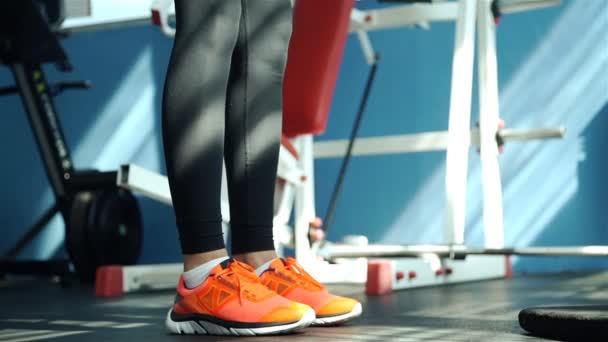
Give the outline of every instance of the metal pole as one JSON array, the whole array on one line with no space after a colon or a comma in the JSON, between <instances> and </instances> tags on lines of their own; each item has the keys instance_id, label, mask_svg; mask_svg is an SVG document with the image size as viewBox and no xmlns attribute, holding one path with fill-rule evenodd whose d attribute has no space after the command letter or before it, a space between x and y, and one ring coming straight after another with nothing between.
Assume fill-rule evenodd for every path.
<instances>
[{"instance_id":1,"label":"metal pole","mask_svg":"<svg viewBox=\"0 0 608 342\"><path fill-rule=\"evenodd\" d=\"M351 133L348 143L346 154L343 159L329 204L326 217L324 221L324 229L326 232L329 230L335 211L347 169L352 156L353 148L368 101L375 76L377 71L379 56L376 54L367 80L362 98L359 106L358 111Z\"/></svg>"},{"instance_id":2,"label":"metal pole","mask_svg":"<svg viewBox=\"0 0 608 342\"><path fill-rule=\"evenodd\" d=\"M608 246L553 246L512 248L472 248L461 246L435 245L375 245L361 246L339 245L329 245L321 253L325 256L331 259L344 258L359 258L363 257L374 258L417 257L425 255L436 255L441 257L462 258L468 255L508 255L531 256L573 256L596 257L608 257Z\"/></svg>"}]
</instances>

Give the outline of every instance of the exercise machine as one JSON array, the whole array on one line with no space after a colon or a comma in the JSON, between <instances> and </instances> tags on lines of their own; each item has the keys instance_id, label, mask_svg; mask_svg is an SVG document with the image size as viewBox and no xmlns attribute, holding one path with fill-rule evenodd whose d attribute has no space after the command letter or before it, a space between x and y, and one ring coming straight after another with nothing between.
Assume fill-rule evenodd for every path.
<instances>
[{"instance_id":1,"label":"exercise machine","mask_svg":"<svg viewBox=\"0 0 608 342\"><path fill-rule=\"evenodd\" d=\"M510 255L565 255L608 256L606 246L505 248L502 239L502 195L497 157L500 147L507 141L561 138L565 133L564 127L523 130L512 130L501 127L498 115L498 94L494 27L503 14L555 5L560 1L517 1L461 0L431 2L401 1L409 4L369 11L356 10L350 1L321 6L313 1L300 2L294 11L303 37L294 36L286 74L283 138L279 160L275 220L275 243L279 251L284 247L294 247L296 257L316 277L324 282L366 282L368 294L379 294L403 288L506 277L511 275ZM447 149L446 196L447 203L445 245L402 246L368 245L366 238L361 236L350 239L350 244L334 244L324 241L323 229L330 223L332 209L337 201L341 182L351 156L435 151ZM456 29L449 131L357 139L357 132L378 64L378 58L367 35L367 31L403 26L428 28L430 23L437 21L455 21ZM370 66L370 73L350 139L313 143L313 136L324 131L328 113L346 36L349 32L357 34L364 54ZM172 287L181 270L181 264L103 267L98 274L97 295L112 296L142 289ZM474 249L464 245L464 220L467 156L469 147L478 147L483 168L484 220L486 228L486 247ZM314 199L314 158L345 157L325 224L316 215ZM170 204L171 200L166 177L134 165L123 165L119 171L118 185ZM481 114L479 128L468 128L476 32L479 37L478 48L479 57ZM176 33L169 23L174 11L171 0L156 0L152 8L152 21L161 27L163 33L171 37ZM305 36L319 30L332 33L313 40ZM303 73L311 74L310 70L316 70L317 79L304 81ZM223 211L225 223L229 224L228 213ZM227 207L227 198L223 196L223 209ZM307 51L306 56L300 55L295 51ZM293 230L289 224L292 219L294 224Z\"/></svg>"},{"instance_id":2,"label":"exercise machine","mask_svg":"<svg viewBox=\"0 0 608 342\"><path fill-rule=\"evenodd\" d=\"M82 10L87 8L86 2L50 0L38 1L24 0L20 1L1 1L0 6L0 62L11 70L15 82L14 86L0 88L0 95L19 94L30 125L51 187L56 201L6 254L0 262L0 274L27 274L50 275L65 277L74 270L81 280L91 282L99 266L110 264L134 264L139 256L142 234L142 220L137 202L130 191L116 186L117 171L105 172L77 169L70 155L70 150L65 140L59 116L53 98L66 90L90 88L90 81L60 82L52 85L47 81L42 65L53 62L62 73L73 70L67 54L61 45L59 29L64 19L70 15L83 15ZM57 213L61 215L65 224L65 245L70 259L40 261L16 259L19 254L44 228Z\"/></svg>"},{"instance_id":3,"label":"exercise machine","mask_svg":"<svg viewBox=\"0 0 608 342\"><path fill-rule=\"evenodd\" d=\"M391 27L408 20L410 25L424 26L430 21L456 20L456 28L448 132L435 132L412 135L360 139L355 142L358 127L356 122L349 141L327 142L329 149L346 154L328 212L330 220L348 161L352 155L359 155L446 150L446 203L444 245L397 246L375 245L352 246L320 242L312 244L309 254L322 255L327 261L348 258L385 258L371 261L368 266L366 293L379 294L423 284L429 285L472 280L485 277L508 276L512 274L509 255L553 256L558 255L570 255L603 257L608 256L608 246L552 247L505 248L503 237L502 194L498 156L501 145L510 138L531 139L560 138L566 133L564 127L515 131L500 128L498 94L495 28L502 14L533 7L554 4L547 2L521 2L502 7L503 2L484 0L463 0L458 2L443 2L435 4L417 4L409 8L386 8L359 14L355 30L369 30ZM464 229L468 149L471 145L479 147L483 196L484 248L468 248L464 240ZM480 111L479 130L469 128L471 105L473 65L475 50L475 37L477 41ZM359 33L366 56L374 56L368 38ZM411 257L429 260L429 267L419 268Z\"/></svg>"}]
</instances>

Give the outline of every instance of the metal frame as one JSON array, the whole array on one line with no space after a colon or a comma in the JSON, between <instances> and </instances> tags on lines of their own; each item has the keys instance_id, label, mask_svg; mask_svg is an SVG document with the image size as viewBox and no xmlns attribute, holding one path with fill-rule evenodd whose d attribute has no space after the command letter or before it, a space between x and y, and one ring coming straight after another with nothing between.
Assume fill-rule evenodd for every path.
<instances>
[{"instance_id":1,"label":"metal frame","mask_svg":"<svg viewBox=\"0 0 608 342\"><path fill-rule=\"evenodd\" d=\"M448 146L446 156L445 184L446 188L446 223L444 231L444 241L449 244L464 244L464 233L468 161L469 129L473 81L473 75L476 10L476 0L461 0L458 9L458 17L456 21L456 27L452 71L450 102L448 121Z\"/></svg>"},{"instance_id":2,"label":"metal frame","mask_svg":"<svg viewBox=\"0 0 608 342\"><path fill-rule=\"evenodd\" d=\"M0 262L0 274L7 273L53 275L66 276L69 272L69 260L28 261L14 260L25 247L38 236L53 217L59 212L64 218L64 222L68 222L70 205L75 194L79 191L115 186L116 172L77 171L74 167L58 116L55 107L52 93L53 87L47 83L41 64L17 64L10 65L16 84L6 95L17 91L20 96L40 154L42 162L55 198L55 203L28 229L20 240L5 254ZM71 87L81 88L80 84Z\"/></svg>"},{"instance_id":3,"label":"metal frame","mask_svg":"<svg viewBox=\"0 0 608 342\"><path fill-rule=\"evenodd\" d=\"M18 255L43 229L50 220L59 212L67 219L67 209L69 189L68 181L74 173L73 163L56 112L53 100L49 90L49 86L44 76L44 72L39 64L12 64L10 67L17 85L13 88L19 93L48 178L55 197L55 203L28 229L20 240L5 254L0 262L0 273L51 275L66 276L69 272L69 262L65 260L32 261L14 260Z\"/></svg>"},{"instance_id":4,"label":"metal frame","mask_svg":"<svg viewBox=\"0 0 608 342\"><path fill-rule=\"evenodd\" d=\"M87 88L88 82L62 82L49 86L42 67L42 63L56 63L61 71L71 71L69 61L57 37L45 19L38 12L38 8L33 3L24 5L21 11L32 11L23 15L30 19L28 24L31 28L30 41L23 42L21 49L11 49L17 37L5 37L7 47L1 57L10 69L14 77L15 85L0 89L0 95L19 94L42 160L44 168L55 197L55 203L30 227L19 241L0 259L0 273L38 274L66 276L69 271L69 260L30 261L14 260L19 254L44 228L49 221L59 212L63 217L65 222L69 222L70 206L76 192L106 187L116 187L115 172L77 171L74 167L55 106L53 96L66 89ZM34 49L36 53L32 54L27 51L26 47ZM70 231L66 229L66 235Z\"/></svg>"},{"instance_id":5,"label":"metal frame","mask_svg":"<svg viewBox=\"0 0 608 342\"><path fill-rule=\"evenodd\" d=\"M390 285L384 292L372 292L368 290L367 292L374 295L387 293L391 291L420 287L453 284L467 282L486 280L505 278L510 276L511 270L510 259L501 255L497 256L490 256L486 255L482 256L476 255L468 257L464 260L458 260L446 258L440 258L435 255L424 255L416 259L408 258L401 258L389 259Z\"/></svg>"},{"instance_id":6,"label":"metal frame","mask_svg":"<svg viewBox=\"0 0 608 342\"><path fill-rule=\"evenodd\" d=\"M59 201L68 192L66 182L74 171L72 161L61 126L59 122L52 97L48 92L49 86L40 65L12 64L11 68L18 89L43 162L48 177L56 197Z\"/></svg>"},{"instance_id":7,"label":"metal frame","mask_svg":"<svg viewBox=\"0 0 608 342\"><path fill-rule=\"evenodd\" d=\"M353 11L351 31L358 35L367 61L373 61L375 53L366 31L413 25L428 27L428 22L456 20L456 28L448 131L357 139L352 155L366 155L446 150L446 245L378 245L312 244L308 234L317 219L314 198L314 159L344 156L349 140L328 141L313 143L313 135L305 135L294 138L292 142L299 154L299 158L282 153L279 168L281 181L276 203L275 230L278 245L295 246L296 259L317 278L323 282L370 282L367 258L389 258L390 289L396 289L507 277L511 274L510 255L537 256L577 256L608 257L608 246L540 247L504 248L502 218L502 193L498 161L499 141L544 139L564 137L565 129L561 127L526 130L497 129L499 120L497 68L494 19L491 9L491 0L460 0L456 2L406 5L371 11ZM469 248L464 245L464 222L468 149L472 146L479 146L482 169L482 179L486 240L484 248ZM470 119L476 34L479 65L480 128L471 130L468 126ZM557 4L557 0L503 2L502 13L540 8ZM140 271L156 273L153 268L124 267L123 276L127 277ZM152 286L141 283L141 273L137 285L125 281L124 292ZM119 185L134 190L145 188L145 182L141 185L131 184L119 179ZM176 264L170 267L171 277L176 278L181 271L181 264ZM292 209L294 214L293 235L289 231L289 220ZM148 282L161 281L151 275Z\"/></svg>"}]
</instances>

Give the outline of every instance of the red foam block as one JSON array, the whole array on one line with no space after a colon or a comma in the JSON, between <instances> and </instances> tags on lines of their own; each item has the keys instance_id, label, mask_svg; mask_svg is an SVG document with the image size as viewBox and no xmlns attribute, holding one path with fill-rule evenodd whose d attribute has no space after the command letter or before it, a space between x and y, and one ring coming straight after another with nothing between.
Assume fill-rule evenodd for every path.
<instances>
[{"instance_id":1,"label":"red foam block","mask_svg":"<svg viewBox=\"0 0 608 342\"><path fill-rule=\"evenodd\" d=\"M368 264L367 279L365 292L369 295L381 295L393 292L392 291L392 276L393 272L391 263L387 260L376 260L374 261L369 261Z\"/></svg>"},{"instance_id":2,"label":"red foam block","mask_svg":"<svg viewBox=\"0 0 608 342\"><path fill-rule=\"evenodd\" d=\"M122 296L124 294L123 285L123 266L113 266L103 266L98 268L96 272L96 280L95 293L97 297L103 297L107 298L118 297Z\"/></svg>"},{"instance_id":3,"label":"red foam block","mask_svg":"<svg viewBox=\"0 0 608 342\"><path fill-rule=\"evenodd\" d=\"M509 279L513 278L513 266L511 260L511 256L509 255L508 254L505 258L506 267L505 278Z\"/></svg>"},{"instance_id":4,"label":"red foam block","mask_svg":"<svg viewBox=\"0 0 608 342\"><path fill-rule=\"evenodd\" d=\"M162 22L160 14L158 10L152 10L151 20L154 25L161 26L162 24Z\"/></svg>"}]
</instances>

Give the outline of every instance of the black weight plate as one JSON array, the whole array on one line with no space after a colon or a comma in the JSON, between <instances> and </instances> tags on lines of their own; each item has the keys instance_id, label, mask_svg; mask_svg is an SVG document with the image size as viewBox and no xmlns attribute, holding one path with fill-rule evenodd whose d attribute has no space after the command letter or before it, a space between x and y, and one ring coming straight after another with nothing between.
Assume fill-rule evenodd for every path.
<instances>
[{"instance_id":1,"label":"black weight plate","mask_svg":"<svg viewBox=\"0 0 608 342\"><path fill-rule=\"evenodd\" d=\"M576 306L559 306L537 307L530 308L523 310L519 313L519 322L521 327L533 335L546 338L556 339L562 341L608 341L608 305L580 305Z\"/></svg>"},{"instance_id":2,"label":"black weight plate","mask_svg":"<svg viewBox=\"0 0 608 342\"><path fill-rule=\"evenodd\" d=\"M89 244L94 255L96 266L109 265L127 265L134 264L140 255L143 232L141 214L136 198L128 191L121 189L113 189L100 192L91 209L90 218L93 223L89 227Z\"/></svg>"},{"instance_id":3,"label":"black weight plate","mask_svg":"<svg viewBox=\"0 0 608 342\"><path fill-rule=\"evenodd\" d=\"M93 192L81 192L75 196L71 205L69 217L66 223L66 228L65 239L67 252L79 278L84 282L92 282L95 276L96 266L93 254L89 247L88 238L88 232L90 224L90 213L92 205L97 200L97 194Z\"/></svg>"}]
</instances>

